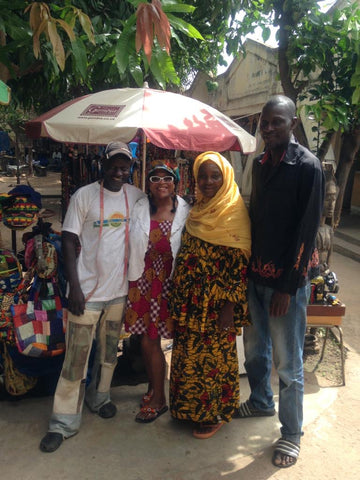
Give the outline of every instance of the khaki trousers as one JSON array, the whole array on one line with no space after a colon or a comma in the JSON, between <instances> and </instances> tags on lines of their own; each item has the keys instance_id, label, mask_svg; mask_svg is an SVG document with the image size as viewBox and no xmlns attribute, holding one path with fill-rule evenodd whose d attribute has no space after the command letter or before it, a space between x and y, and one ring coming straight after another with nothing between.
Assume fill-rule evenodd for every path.
<instances>
[{"instance_id":1,"label":"khaki trousers","mask_svg":"<svg viewBox=\"0 0 360 480\"><path fill-rule=\"evenodd\" d=\"M96 412L105 404L110 402L110 388L113 374L117 361L117 351L123 319L123 314L126 297L122 297L121 302L115 304L99 302L93 303L100 310L94 310L86 308L83 315L77 317L68 312L68 320L66 334L66 352L63 366L57 386L54 398L53 412L49 424L49 431L60 433L66 438L72 436L79 430L84 400L92 412ZM91 374L91 381L85 392L86 382L90 352L95 336L96 338L96 350L93 368Z\"/></svg>"}]
</instances>

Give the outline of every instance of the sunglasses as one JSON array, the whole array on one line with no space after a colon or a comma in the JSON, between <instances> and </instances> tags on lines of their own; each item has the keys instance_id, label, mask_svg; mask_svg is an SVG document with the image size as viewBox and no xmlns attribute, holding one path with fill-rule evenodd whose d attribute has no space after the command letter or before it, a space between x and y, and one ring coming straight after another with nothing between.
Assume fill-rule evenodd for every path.
<instances>
[{"instance_id":1,"label":"sunglasses","mask_svg":"<svg viewBox=\"0 0 360 480\"><path fill-rule=\"evenodd\" d=\"M174 178L171 176L166 176L162 177L158 176L150 176L149 179L150 182L153 183L157 183L161 182L168 183L172 183L174 182Z\"/></svg>"}]
</instances>

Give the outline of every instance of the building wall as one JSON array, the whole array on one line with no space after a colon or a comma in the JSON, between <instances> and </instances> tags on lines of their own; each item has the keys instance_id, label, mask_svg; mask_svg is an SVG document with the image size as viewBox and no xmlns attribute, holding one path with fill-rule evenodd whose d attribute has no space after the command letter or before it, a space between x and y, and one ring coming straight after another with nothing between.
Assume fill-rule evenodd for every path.
<instances>
[{"instance_id":1,"label":"building wall","mask_svg":"<svg viewBox=\"0 0 360 480\"><path fill-rule=\"evenodd\" d=\"M246 42L246 56L241 55L233 61L227 71L220 75L215 80L218 84L218 88L212 92L208 92L206 82L212 79L207 75L203 73L198 74L189 90L187 91L187 95L209 104L235 120L242 117L251 115L260 112L262 107L268 99L270 95L282 93L281 83L277 78L277 51L258 42L248 39Z\"/></svg>"},{"instance_id":2,"label":"building wall","mask_svg":"<svg viewBox=\"0 0 360 480\"><path fill-rule=\"evenodd\" d=\"M224 113L233 118L247 116L261 111L263 105L268 100L269 96L278 93L282 93L282 88L277 76L277 55L276 50L249 39L246 43L246 56L242 56L233 61L227 72L218 78L219 84L216 100L216 107Z\"/></svg>"}]
</instances>

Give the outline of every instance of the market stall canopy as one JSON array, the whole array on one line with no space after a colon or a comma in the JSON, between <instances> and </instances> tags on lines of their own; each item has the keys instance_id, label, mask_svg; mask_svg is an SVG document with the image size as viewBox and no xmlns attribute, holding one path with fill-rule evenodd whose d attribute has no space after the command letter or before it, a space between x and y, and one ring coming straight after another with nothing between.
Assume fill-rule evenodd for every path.
<instances>
[{"instance_id":1,"label":"market stall canopy","mask_svg":"<svg viewBox=\"0 0 360 480\"><path fill-rule=\"evenodd\" d=\"M126 88L106 90L74 99L55 108L26 124L26 134L32 138L49 137L58 142L104 145L112 141L118 140L128 143L139 134L139 129L143 131L149 141L160 148L197 151L213 150L222 152L230 150L246 153L254 152L256 145L255 138L228 117L217 110L197 100L179 94L146 88Z\"/></svg>"}]
</instances>

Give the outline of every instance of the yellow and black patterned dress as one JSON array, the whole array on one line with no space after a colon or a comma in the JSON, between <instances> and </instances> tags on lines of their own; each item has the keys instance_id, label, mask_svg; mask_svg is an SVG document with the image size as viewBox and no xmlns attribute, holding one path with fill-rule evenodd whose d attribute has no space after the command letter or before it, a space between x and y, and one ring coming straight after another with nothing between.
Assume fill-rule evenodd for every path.
<instances>
[{"instance_id":1,"label":"yellow and black patterned dress","mask_svg":"<svg viewBox=\"0 0 360 480\"><path fill-rule=\"evenodd\" d=\"M241 334L241 327L248 324L248 311L246 294L247 286L246 274L247 260L240 249L210 244L184 232L173 280L174 286L169 299L170 312L175 323L175 328L171 367L170 386L170 410L173 417L182 420L191 420L195 422L208 422L215 423L221 419L226 422L230 421L239 404L239 370L235 336ZM234 327L227 331L219 329L217 323L219 311L226 300L235 303L234 314Z\"/></svg>"}]
</instances>

